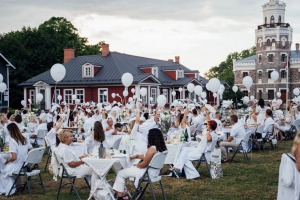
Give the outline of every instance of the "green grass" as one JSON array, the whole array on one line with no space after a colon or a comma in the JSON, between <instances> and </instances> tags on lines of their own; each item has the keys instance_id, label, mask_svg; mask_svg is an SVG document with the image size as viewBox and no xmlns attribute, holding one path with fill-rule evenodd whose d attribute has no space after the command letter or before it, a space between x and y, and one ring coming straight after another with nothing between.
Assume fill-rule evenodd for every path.
<instances>
[{"instance_id":1,"label":"green grass","mask_svg":"<svg viewBox=\"0 0 300 200\"><path fill-rule=\"evenodd\" d=\"M277 144L277 149L272 151L267 144L264 152L253 151L255 152L248 154L253 160L249 163L245 163L242 154L237 154L233 163L222 164L224 175L222 179L212 180L209 176L205 166L201 165L199 169L201 176L199 180L187 180L183 178L178 179L169 177L163 177L163 182L168 199L172 200L199 199L276 199L277 193L279 166L282 153L289 152L292 145L292 141L284 141ZM57 188L58 182L53 181L51 175L47 172L42 174L46 190L46 195L42 194L41 186L37 185L33 186L33 191L34 195L30 198L28 190L24 190L23 195L20 191L8 198L1 196L0 199L33 199L48 200L56 199ZM62 190L59 199L76 199L75 194L69 195L69 188ZM89 192L87 188L80 191L83 199L87 199ZM143 199L152 199L151 193L148 189ZM163 199L160 190L156 191L158 199ZM84 186L84 181L78 181L77 185ZM114 176L113 172L109 174L109 178ZM46 155L43 160L46 161ZM43 163L40 167L44 167Z\"/></svg>"}]
</instances>

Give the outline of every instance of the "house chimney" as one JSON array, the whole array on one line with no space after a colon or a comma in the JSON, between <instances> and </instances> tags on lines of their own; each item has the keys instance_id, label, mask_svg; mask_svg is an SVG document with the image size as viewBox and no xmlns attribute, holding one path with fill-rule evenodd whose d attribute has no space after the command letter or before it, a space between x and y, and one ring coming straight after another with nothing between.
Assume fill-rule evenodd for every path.
<instances>
[{"instance_id":1,"label":"house chimney","mask_svg":"<svg viewBox=\"0 0 300 200\"><path fill-rule=\"evenodd\" d=\"M180 56L175 56L175 61L176 63L180 63Z\"/></svg>"},{"instance_id":2,"label":"house chimney","mask_svg":"<svg viewBox=\"0 0 300 200\"><path fill-rule=\"evenodd\" d=\"M74 58L75 58L75 49L71 48L65 48L64 51L64 63L68 62L69 61Z\"/></svg>"},{"instance_id":3,"label":"house chimney","mask_svg":"<svg viewBox=\"0 0 300 200\"><path fill-rule=\"evenodd\" d=\"M101 54L104 58L105 57L109 54L109 44L101 44Z\"/></svg>"},{"instance_id":4,"label":"house chimney","mask_svg":"<svg viewBox=\"0 0 300 200\"><path fill-rule=\"evenodd\" d=\"M169 62L174 62L173 59L168 59Z\"/></svg>"},{"instance_id":5,"label":"house chimney","mask_svg":"<svg viewBox=\"0 0 300 200\"><path fill-rule=\"evenodd\" d=\"M299 43L294 44L296 45L296 51L299 51Z\"/></svg>"}]
</instances>

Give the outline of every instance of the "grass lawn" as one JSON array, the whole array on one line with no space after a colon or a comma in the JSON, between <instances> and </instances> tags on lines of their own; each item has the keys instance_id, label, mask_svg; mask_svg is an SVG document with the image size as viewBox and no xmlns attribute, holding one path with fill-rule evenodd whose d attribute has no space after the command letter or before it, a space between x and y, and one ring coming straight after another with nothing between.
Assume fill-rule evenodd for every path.
<instances>
[{"instance_id":1,"label":"grass lawn","mask_svg":"<svg viewBox=\"0 0 300 200\"><path fill-rule=\"evenodd\" d=\"M278 176L280 161L282 153L290 152L292 141L284 141L278 143L276 150L272 151L267 143L265 152L254 151L248 155L253 159L248 165L244 162L242 154L238 153L235 158L234 162L225 164L222 165L224 176L222 179L212 180L209 176L205 166L203 164L199 169L202 178L195 180L187 180L183 178L178 179L169 177L163 177L163 181L168 199L172 200L199 199L276 199L277 195ZM42 174L46 190L46 194L44 195L39 185L32 185L34 195L30 197L27 189L23 193L19 192L8 198L1 196L0 199L12 199L10 200L32 199L49 200L56 199L56 195L58 182L53 181L51 175L47 172ZM69 195L69 188L67 187L60 193L60 199L76 199L75 194ZM89 191L86 187L85 189L81 190L82 198L87 199ZM143 199L152 199L151 193L148 189ZM162 199L161 191L157 191L157 198ZM78 185L84 186L84 181L78 181ZM113 172L108 175L110 176L114 176ZM46 159L46 156L44 156L44 163ZM40 166L43 168L44 164Z\"/></svg>"}]
</instances>

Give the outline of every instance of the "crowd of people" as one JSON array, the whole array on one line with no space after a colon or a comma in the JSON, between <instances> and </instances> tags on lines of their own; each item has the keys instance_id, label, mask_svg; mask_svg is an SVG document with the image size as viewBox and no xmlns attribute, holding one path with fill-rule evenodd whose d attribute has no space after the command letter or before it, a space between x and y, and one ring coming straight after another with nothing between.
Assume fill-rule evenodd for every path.
<instances>
[{"instance_id":1,"label":"crowd of people","mask_svg":"<svg viewBox=\"0 0 300 200\"><path fill-rule=\"evenodd\" d=\"M159 108L153 109L147 108L138 102L130 107L115 103L103 105L84 104L78 105L72 108L68 105L54 105L48 112L42 111L37 115L25 109L14 113L0 114L1 141L4 145L9 146L10 157L5 161L4 166L0 171L0 193L6 196L14 181L10 174L20 168L29 150L33 148L32 144L42 146L44 140L37 138L40 130L48 132L45 137L51 150L56 152L70 175L90 177L89 181L92 187L98 177L89 166L84 163L82 159L90 154L97 154L100 145L107 149L114 148L115 141L129 139L134 141L134 147L131 151L130 160L136 160L135 164L118 172L113 188L116 192L117 198L122 199L125 186L125 179L131 177L138 178L144 173L152 158L156 153L166 151L168 143L172 134L180 132L186 142L191 142L190 146L182 148L170 169L165 173L184 171L187 179L196 179L201 176L192 162L205 154L207 160L210 161L210 152L212 141L219 140L218 144L221 149L223 163L229 162L228 148L234 148L239 145L248 127L255 127L253 133L254 138L263 140L267 134L271 134L274 139L280 140L284 139L285 135L295 120L300 119L300 109L295 105L290 105L286 112L279 110L274 107L265 105L265 100L261 99L257 102L250 102L245 112L241 113L230 108L224 109L213 108L209 106L196 106L192 108L181 104L171 104L169 109ZM298 171L300 168L300 132L295 137L291 153L296 157ZM74 141L81 142L86 146L87 154L79 156L69 147ZM261 125L265 125L263 132L256 134L255 129ZM219 135L226 128L230 130L228 135ZM168 129L163 135L161 127L167 127L165 123L169 124ZM153 176L157 176L161 172L153 170ZM187 98L187 106L191 102ZM252 151L249 147L246 151ZM11 194L15 193L14 189Z\"/></svg>"}]
</instances>

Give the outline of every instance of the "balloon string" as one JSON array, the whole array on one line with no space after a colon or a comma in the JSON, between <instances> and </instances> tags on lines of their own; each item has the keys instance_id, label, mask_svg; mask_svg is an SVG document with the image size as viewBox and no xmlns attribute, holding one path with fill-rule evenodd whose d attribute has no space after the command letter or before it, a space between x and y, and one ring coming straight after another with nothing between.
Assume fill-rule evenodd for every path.
<instances>
[{"instance_id":1,"label":"balloon string","mask_svg":"<svg viewBox=\"0 0 300 200\"><path fill-rule=\"evenodd\" d=\"M59 82L56 82L53 96L52 97L52 102L55 103L54 101L54 97L56 100L56 91L57 83Z\"/></svg>"}]
</instances>

